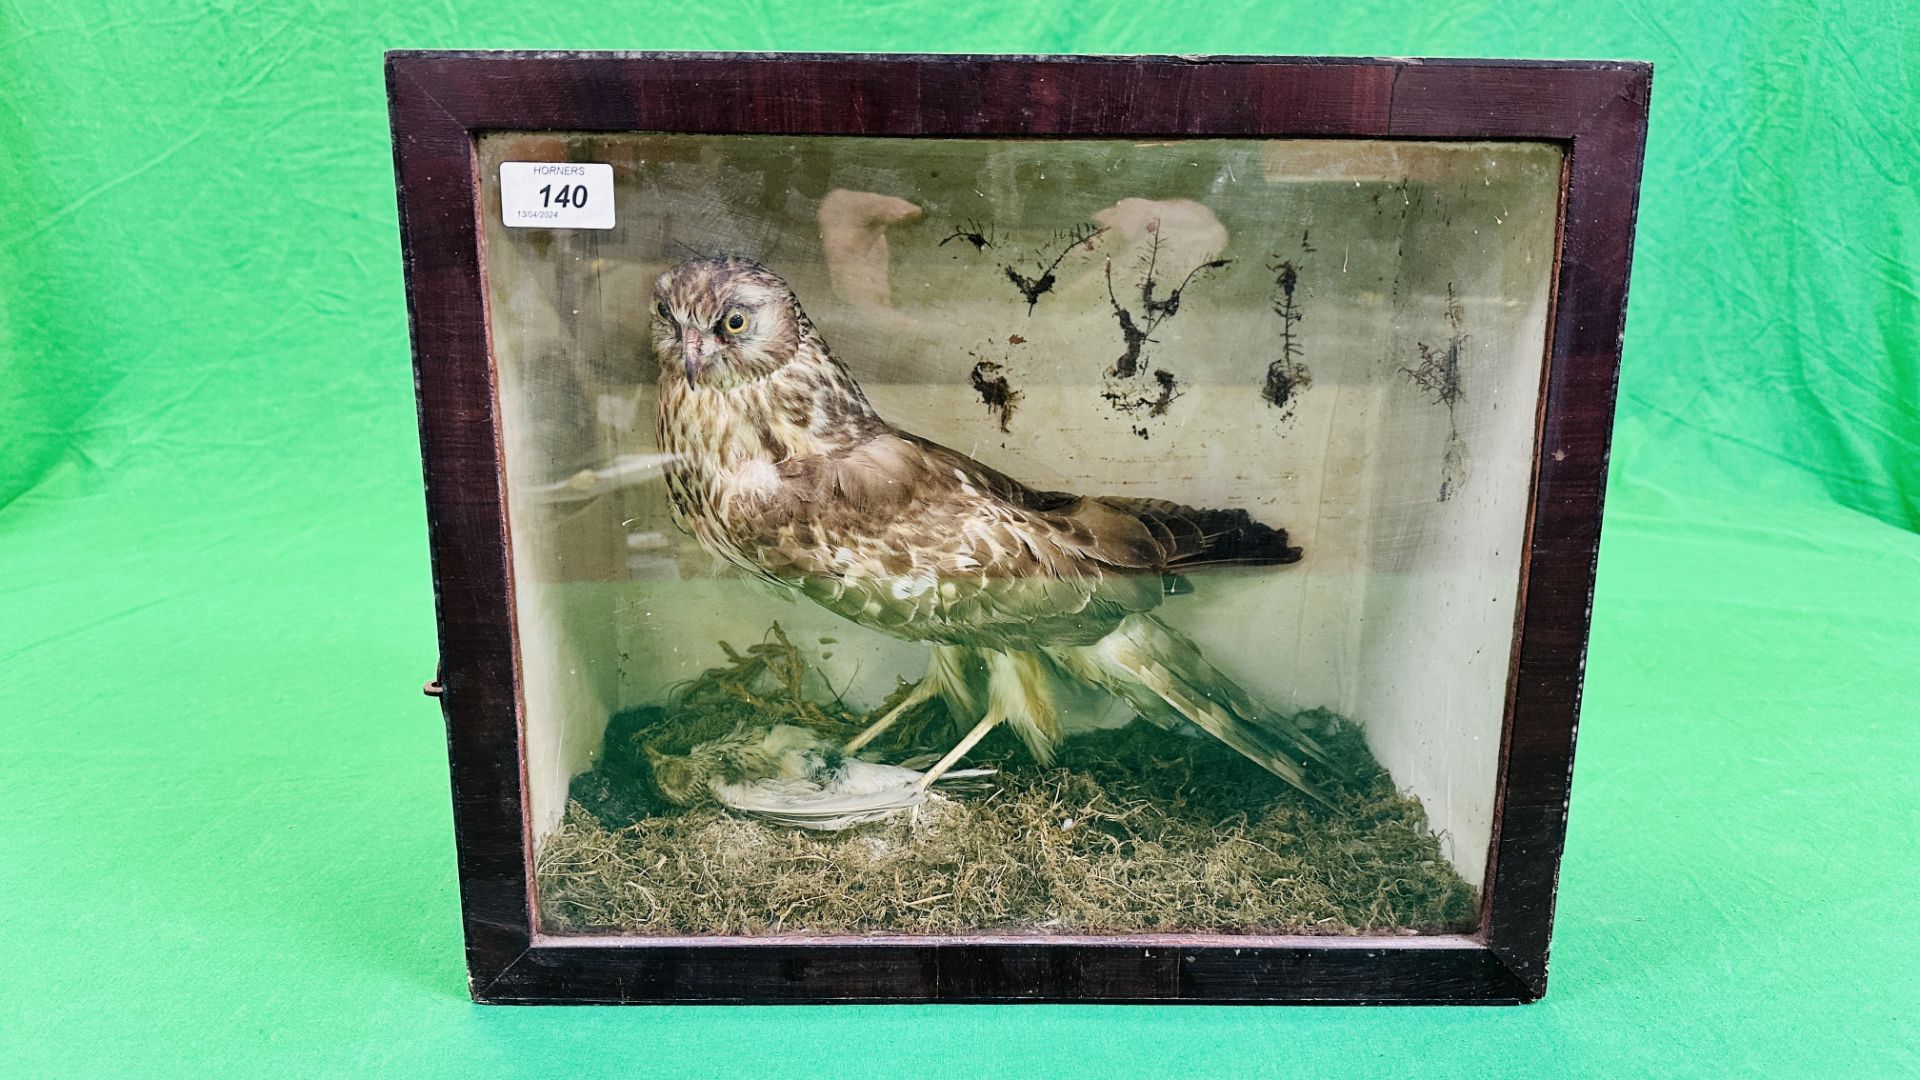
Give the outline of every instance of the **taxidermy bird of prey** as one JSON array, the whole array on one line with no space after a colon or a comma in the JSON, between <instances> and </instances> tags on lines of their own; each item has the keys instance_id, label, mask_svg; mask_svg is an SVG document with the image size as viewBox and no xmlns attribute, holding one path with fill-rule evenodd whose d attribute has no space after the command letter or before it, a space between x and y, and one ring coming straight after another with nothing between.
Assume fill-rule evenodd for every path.
<instances>
[{"instance_id":1,"label":"taxidermy bird of prey","mask_svg":"<svg viewBox=\"0 0 1920 1080\"><path fill-rule=\"evenodd\" d=\"M1164 501L1037 491L948 448L895 428L881 418L809 320L788 284L761 265L734 257L683 261L655 283L652 335L660 366L658 425L673 516L709 550L750 573L864 626L932 646L930 670L902 701L844 748L855 752L916 704L938 697L972 729L916 782L924 791L999 723L1009 723L1036 759L1048 763L1062 735L1052 688L1054 678L1081 680L1118 695L1142 716L1167 726L1189 721L1318 800L1306 773L1308 758L1329 765L1322 747L1290 720L1261 706L1203 658L1196 645L1152 615L1182 571L1205 566L1287 564L1302 557L1284 535L1238 510L1199 510Z\"/></svg>"}]
</instances>

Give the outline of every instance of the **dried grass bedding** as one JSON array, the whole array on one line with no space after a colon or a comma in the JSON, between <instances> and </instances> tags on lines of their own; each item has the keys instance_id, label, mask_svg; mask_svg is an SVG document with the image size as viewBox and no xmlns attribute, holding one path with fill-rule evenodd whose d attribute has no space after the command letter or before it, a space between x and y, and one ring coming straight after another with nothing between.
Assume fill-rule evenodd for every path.
<instances>
[{"instance_id":1,"label":"dried grass bedding","mask_svg":"<svg viewBox=\"0 0 1920 1080\"><path fill-rule=\"evenodd\" d=\"M769 639L682 687L667 706L629 710L612 717L596 769L575 778L564 822L543 840L537 864L541 914L547 931L671 934L1039 932L1167 932L1379 934L1459 931L1474 924L1479 896L1445 861L1418 801L1400 793L1368 752L1358 727L1327 712L1305 713L1346 774L1327 788L1337 807L1329 812L1214 740L1141 724L1070 737L1052 767L1039 767L1004 729L994 732L967 760L1001 769L980 790L936 800L909 815L836 833L808 832L735 815L715 804L680 807L663 800L652 784L646 749L675 754L746 725L802 724L838 739L858 731L872 716L805 692L810 676L803 656L776 627ZM868 750L889 761L949 745L958 735L939 704L931 702Z\"/></svg>"}]
</instances>

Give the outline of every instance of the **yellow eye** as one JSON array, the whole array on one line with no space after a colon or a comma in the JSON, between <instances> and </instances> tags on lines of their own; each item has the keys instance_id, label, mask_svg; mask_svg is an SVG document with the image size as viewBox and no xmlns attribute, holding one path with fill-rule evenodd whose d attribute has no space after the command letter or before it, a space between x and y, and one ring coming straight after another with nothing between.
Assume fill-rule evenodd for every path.
<instances>
[{"instance_id":1,"label":"yellow eye","mask_svg":"<svg viewBox=\"0 0 1920 1080\"><path fill-rule=\"evenodd\" d=\"M746 328L747 322L746 314L737 309L727 314L722 324L723 329L730 334L738 334Z\"/></svg>"}]
</instances>

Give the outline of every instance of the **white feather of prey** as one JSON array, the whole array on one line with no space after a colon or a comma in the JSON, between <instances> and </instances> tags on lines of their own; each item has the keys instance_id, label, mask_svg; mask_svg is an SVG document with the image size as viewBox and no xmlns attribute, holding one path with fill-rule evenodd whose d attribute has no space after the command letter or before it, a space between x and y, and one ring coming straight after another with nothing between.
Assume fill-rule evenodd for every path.
<instances>
[{"instance_id":1,"label":"white feather of prey","mask_svg":"<svg viewBox=\"0 0 1920 1080\"><path fill-rule=\"evenodd\" d=\"M676 455L666 453L620 454L611 463L596 469L584 469L568 478L531 488L528 493L542 502L557 503L581 502L610 492L659 480L666 466L676 460Z\"/></svg>"},{"instance_id":2,"label":"white feather of prey","mask_svg":"<svg viewBox=\"0 0 1920 1080\"><path fill-rule=\"evenodd\" d=\"M885 819L942 797L923 789L920 782L925 774L915 769L869 761L841 754L836 745L792 724L769 727L757 746L768 774L724 782L716 778L710 785L715 798L732 810L782 825L831 832ZM990 768L948 772L941 781L977 778L994 773Z\"/></svg>"}]
</instances>

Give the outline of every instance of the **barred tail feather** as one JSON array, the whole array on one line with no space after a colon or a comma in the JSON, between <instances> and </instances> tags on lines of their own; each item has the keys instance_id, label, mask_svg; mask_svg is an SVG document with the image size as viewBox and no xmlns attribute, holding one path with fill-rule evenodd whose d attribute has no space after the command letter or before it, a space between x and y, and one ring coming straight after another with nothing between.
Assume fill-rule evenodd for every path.
<instances>
[{"instance_id":1,"label":"barred tail feather","mask_svg":"<svg viewBox=\"0 0 1920 1080\"><path fill-rule=\"evenodd\" d=\"M1066 652L1055 659L1121 697L1147 718L1163 718L1169 710L1201 728L1322 804L1333 805L1306 777L1307 758L1332 768L1330 756L1311 736L1292 721L1255 703L1244 690L1206 661L1195 644L1150 615L1133 614L1097 643Z\"/></svg>"}]
</instances>

